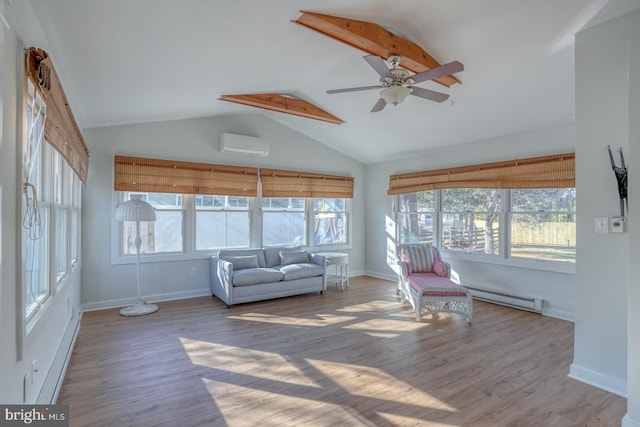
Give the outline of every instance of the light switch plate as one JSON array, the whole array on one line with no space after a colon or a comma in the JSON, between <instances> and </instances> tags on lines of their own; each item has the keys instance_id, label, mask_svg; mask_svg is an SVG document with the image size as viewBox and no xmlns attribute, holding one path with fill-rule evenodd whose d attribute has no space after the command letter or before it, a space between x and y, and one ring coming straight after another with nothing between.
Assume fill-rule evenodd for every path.
<instances>
[{"instance_id":1,"label":"light switch plate","mask_svg":"<svg viewBox=\"0 0 640 427\"><path fill-rule=\"evenodd\" d=\"M609 231L609 218L607 217L595 217L595 232L598 233L608 233Z\"/></svg>"}]
</instances>

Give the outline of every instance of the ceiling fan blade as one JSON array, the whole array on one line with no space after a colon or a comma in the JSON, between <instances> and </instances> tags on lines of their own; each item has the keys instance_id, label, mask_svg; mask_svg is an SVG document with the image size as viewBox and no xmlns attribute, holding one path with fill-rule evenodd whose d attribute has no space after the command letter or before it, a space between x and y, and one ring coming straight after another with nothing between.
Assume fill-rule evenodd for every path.
<instances>
[{"instance_id":1,"label":"ceiling fan blade","mask_svg":"<svg viewBox=\"0 0 640 427\"><path fill-rule=\"evenodd\" d=\"M381 78L390 77L392 78L392 76L387 65L385 61L378 56L374 55L368 55L363 57L369 64L381 77Z\"/></svg>"},{"instance_id":2,"label":"ceiling fan blade","mask_svg":"<svg viewBox=\"0 0 640 427\"><path fill-rule=\"evenodd\" d=\"M449 98L450 95L414 86L410 86L412 90L410 94L416 96L433 101L438 102L442 102Z\"/></svg>"},{"instance_id":3,"label":"ceiling fan blade","mask_svg":"<svg viewBox=\"0 0 640 427\"><path fill-rule=\"evenodd\" d=\"M410 76L414 83L418 83L449 75L454 73L464 71L464 65L458 61L454 61L449 63L448 63L424 72Z\"/></svg>"},{"instance_id":4,"label":"ceiling fan blade","mask_svg":"<svg viewBox=\"0 0 640 427\"><path fill-rule=\"evenodd\" d=\"M380 111L385 108L386 104L387 105L386 101L382 98L380 98L370 111L372 112L376 112Z\"/></svg>"},{"instance_id":5,"label":"ceiling fan blade","mask_svg":"<svg viewBox=\"0 0 640 427\"><path fill-rule=\"evenodd\" d=\"M382 86L378 85L374 86L371 86L359 87L340 89L332 90L328 90L327 93L330 94L341 93L348 92L361 91L365 90L378 89L382 88Z\"/></svg>"}]
</instances>

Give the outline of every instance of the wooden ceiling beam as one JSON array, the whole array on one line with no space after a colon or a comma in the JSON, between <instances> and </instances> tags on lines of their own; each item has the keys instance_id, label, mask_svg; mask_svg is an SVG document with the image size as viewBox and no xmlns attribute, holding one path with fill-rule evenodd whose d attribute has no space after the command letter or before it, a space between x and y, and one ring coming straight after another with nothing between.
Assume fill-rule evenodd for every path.
<instances>
[{"instance_id":1,"label":"wooden ceiling beam","mask_svg":"<svg viewBox=\"0 0 640 427\"><path fill-rule=\"evenodd\" d=\"M223 95L218 99L222 100L237 103L278 112L289 114L336 124L346 123L339 118L323 110L311 103L303 100L277 94L269 93L264 94L225 95Z\"/></svg>"},{"instance_id":2,"label":"wooden ceiling beam","mask_svg":"<svg viewBox=\"0 0 640 427\"><path fill-rule=\"evenodd\" d=\"M374 23L305 11L301 11L302 15L294 22L301 25L319 32L329 37L345 43L370 54L379 56L385 60L393 55L401 56L401 66L415 73L426 71L442 65L419 46L412 42L405 39ZM447 75L433 80L447 87L460 82L454 75Z\"/></svg>"}]
</instances>

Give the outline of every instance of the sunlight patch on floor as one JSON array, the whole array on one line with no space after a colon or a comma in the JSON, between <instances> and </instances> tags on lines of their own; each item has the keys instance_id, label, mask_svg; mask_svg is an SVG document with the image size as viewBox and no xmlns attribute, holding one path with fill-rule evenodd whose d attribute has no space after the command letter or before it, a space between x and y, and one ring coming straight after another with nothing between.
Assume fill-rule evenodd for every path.
<instances>
[{"instance_id":1,"label":"sunlight patch on floor","mask_svg":"<svg viewBox=\"0 0 640 427\"><path fill-rule=\"evenodd\" d=\"M364 425L357 414L352 414L350 408L345 408L339 405L325 402L320 399L309 399L280 393L276 390L261 389L202 378L207 390L219 408L223 408L222 413L227 426L259 426L263 427L299 426L320 427L333 426ZM292 418L291 414L299 414Z\"/></svg>"},{"instance_id":2,"label":"sunlight patch on floor","mask_svg":"<svg viewBox=\"0 0 640 427\"><path fill-rule=\"evenodd\" d=\"M450 406L433 396L415 388L411 385L379 369L365 366L339 363L322 360L307 359L307 362L333 381L350 394L357 396L379 399L382 395L386 400L408 405L413 405L451 412L457 412L456 408Z\"/></svg>"},{"instance_id":3,"label":"sunlight patch on floor","mask_svg":"<svg viewBox=\"0 0 640 427\"><path fill-rule=\"evenodd\" d=\"M338 311L345 312L380 312L380 311L396 309L398 308L398 302L376 300L366 303L353 305L339 309Z\"/></svg>"},{"instance_id":4,"label":"sunlight patch on floor","mask_svg":"<svg viewBox=\"0 0 640 427\"><path fill-rule=\"evenodd\" d=\"M229 319L244 320L266 323L278 324L294 326L302 326L323 327L349 321L355 319L355 317L349 316L338 316L330 314L316 314L317 318L304 318L270 315L259 313L248 313L234 316L228 316Z\"/></svg>"},{"instance_id":5,"label":"sunlight patch on floor","mask_svg":"<svg viewBox=\"0 0 640 427\"><path fill-rule=\"evenodd\" d=\"M378 412L378 415L388 421L388 424L394 426L417 426L442 427L457 427L460 425L456 424L440 423L427 419L423 419L392 414L380 412Z\"/></svg>"},{"instance_id":6,"label":"sunlight patch on floor","mask_svg":"<svg viewBox=\"0 0 640 427\"><path fill-rule=\"evenodd\" d=\"M231 346L184 338L180 338L183 346L192 363L198 365L242 375L247 375L263 379L297 385L313 387L321 387L310 379L286 358L280 354Z\"/></svg>"},{"instance_id":7,"label":"sunlight patch on floor","mask_svg":"<svg viewBox=\"0 0 640 427\"><path fill-rule=\"evenodd\" d=\"M381 332L379 331L399 332L414 331L424 327L424 323L412 321L403 321L387 319L373 319L361 322L344 326L345 329L365 330Z\"/></svg>"}]
</instances>

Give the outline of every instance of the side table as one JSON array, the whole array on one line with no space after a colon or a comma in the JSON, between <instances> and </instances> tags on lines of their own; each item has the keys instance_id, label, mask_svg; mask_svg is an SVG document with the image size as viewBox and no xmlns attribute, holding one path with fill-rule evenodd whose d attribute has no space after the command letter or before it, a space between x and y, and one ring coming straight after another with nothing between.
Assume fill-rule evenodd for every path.
<instances>
[{"instance_id":1,"label":"side table","mask_svg":"<svg viewBox=\"0 0 640 427\"><path fill-rule=\"evenodd\" d=\"M348 253L330 252L321 252L315 254L325 257L326 267L333 265L335 266L335 275L328 275L327 280L335 280L337 289L339 285L340 290L344 290L349 287L348 268Z\"/></svg>"}]
</instances>

